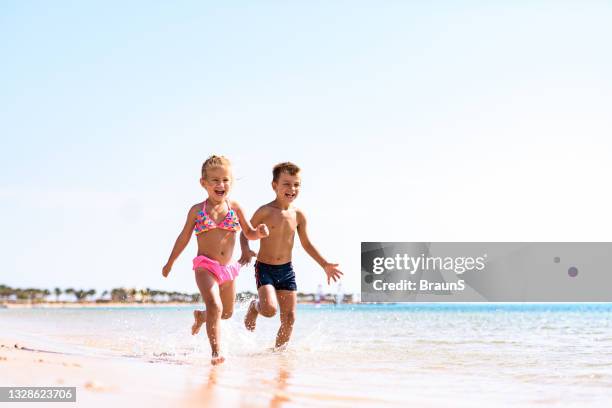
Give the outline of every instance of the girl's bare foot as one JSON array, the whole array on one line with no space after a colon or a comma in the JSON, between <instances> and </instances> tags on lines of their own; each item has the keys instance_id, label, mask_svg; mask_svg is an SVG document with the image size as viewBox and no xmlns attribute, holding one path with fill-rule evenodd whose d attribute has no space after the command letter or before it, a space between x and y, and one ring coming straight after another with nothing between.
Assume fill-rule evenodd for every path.
<instances>
[{"instance_id":1,"label":"girl's bare foot","mask_svg":"<svg viewBox=\"0 0 612 408\"><path fill-rule=\"evenodd\" d=\"M280 345L275 345L275 347L271 350L274 352L283 352L287 350L288 346L288 342L287 342Z\"/></svg>"},{"instance_id":2,"label":"girl's bare foot","mask_svg":"<svg viewBox=\"0 0 612 408\"><path fill-rule=\"evenodd\" d=\"M254 299L249 305L247 312L245 316L244 322L246 329L250 331L254 331L256 326L256 321L258 314L256 307L256 302Z\"/></svg>"},{"instance_id":3,"label":"girl's bare foot","mask_svg":"<svg viewBox=\"0 0 612 408\"><path fill-rule=\"evenodd\" d=\"M193 310L195 311L193 312L194 318L194 322L192 326L192 335L194 335L198 333L201 327L206 321L206 311Z\"/></svg>"},{"instance_id":4,"label":"girl's bare foot","mask_svg":"<svg viewBox=\"0 0 612 408\"><path fill-rule=\"evenodd\" d=\"M217 365L221 364L225 361L225 357L220 355L216 355L214 353L211 359L211 364L213 365Z\"/></svg>"}]
</instances>

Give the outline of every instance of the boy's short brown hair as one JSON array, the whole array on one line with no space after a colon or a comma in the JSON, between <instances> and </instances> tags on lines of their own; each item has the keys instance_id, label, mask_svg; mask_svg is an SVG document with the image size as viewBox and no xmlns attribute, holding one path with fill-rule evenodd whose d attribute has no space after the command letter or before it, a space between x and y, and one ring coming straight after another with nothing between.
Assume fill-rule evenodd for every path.
<instances>
[{"instance_id":1,"label":"boy's short brown hair","mask_svg":"<svg viewBox=\"0 0 612 408\"><path fill-rule=\"evenodd\" d=\"M274 166L273 171L273 182L277 182L281 174L281 173L285 172L292 176L297 175L300 171L299 167L293 163L289 162L283 162Z\"/></svg>"},{"instance_id":2,"label":"boy's short brown hair","mask_svg":"<svg viewBox=\"0 0 612 408\"><path fill-rule=\"evenodd\" d=\"M206 179L206 170L213 167L231 166L230 160L224 156L210 155L204 162L201 170L202 178Z\"/></svg>"}]
</instances>

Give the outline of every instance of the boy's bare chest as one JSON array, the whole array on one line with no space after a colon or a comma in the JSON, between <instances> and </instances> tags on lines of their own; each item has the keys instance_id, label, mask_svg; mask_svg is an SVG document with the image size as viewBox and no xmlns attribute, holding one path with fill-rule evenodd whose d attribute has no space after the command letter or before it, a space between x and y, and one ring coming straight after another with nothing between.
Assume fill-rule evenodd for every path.
<instances>
[{"instance_id":1,"label":"boy's bare chest","mask_svg":"<svg viewBox=\"0 0 612 408\"><path fill-rule=\"evenodd\" d=\"M297 218L295 210L276 210L272 211L264 221L270 230L270 235L294 233L297 228Z\"/></svg>"}]
</instances>

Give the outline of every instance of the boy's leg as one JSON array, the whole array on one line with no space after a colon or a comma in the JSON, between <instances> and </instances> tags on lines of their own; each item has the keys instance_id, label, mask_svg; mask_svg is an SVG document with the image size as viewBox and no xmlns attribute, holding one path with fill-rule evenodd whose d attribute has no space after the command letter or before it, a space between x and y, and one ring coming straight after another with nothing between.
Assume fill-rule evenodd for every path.
<instances>
[{"instance_id":1,"label":"boy's leg","mask_svg":"<svg viewBox=\"0 0 612 408\"><path fill-rule=\"evenodd\" d=\"M219 288L220 296L222 307L221 319L228 319L232 316L234 307L235 297L235 280L224 282ZM206 321L206 311L194 310L194 322L192 326L192 336L198 333L201 327Z\"/></svg>"},{"instance_id":2,"label":"boy's leg","mask_svg":"<svg viewBox=\"0 0 612 408\"><path fill-rule=\"evenodd\" d=\"M293 327L295 321L297 300L297 292L292 290L277 290L276 292L279 304L281 325L277 334L275 347L278 348L286 344L289 340L292 333Z\"/></svg>"},{"instance_id":3,"label":"boy's leg","mask_svg":"<svg viewBox=\"0 0 612 408\"><path fill-rule=\"evenodd\" d=\"M211 364L218 364L223 362L224 358L219 355L220 349L219 344L220 336L219 323L222 312L222 304L219 291L219 287L215 278L209 271L202 269L197 269L195 273L196 281L198 287L206 305L206 328L212 352Z\"/></svg>"},{"instance_id":4,"label":"boy's leg","mask_svg":"<svg viewBox=\"0 0 612 408\"><path fill-rule=\"evenodd\" d=\"M272 285L267 284L259 287L258 294L259 299L250 302L244 321L246 329L251 331L255 330L257 315L261 314L265 317L272 317L276 314L277 306L277 301L275 289Z\"/></svg>"}]
</instances>

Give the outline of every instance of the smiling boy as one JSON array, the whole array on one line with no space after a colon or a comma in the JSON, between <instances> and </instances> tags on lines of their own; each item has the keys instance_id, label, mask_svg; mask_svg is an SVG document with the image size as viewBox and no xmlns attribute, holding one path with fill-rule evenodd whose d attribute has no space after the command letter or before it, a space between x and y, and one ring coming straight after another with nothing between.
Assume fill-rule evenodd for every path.
<instances>
[{"instance_id":1,"label":"smiling boy","mask_svg":"<svg viewBox=\"0 0 612 408\"><path fill-rule=\"evenodd\" d=\"M303 211L292 205L298 195L301 185L300 168L291 162L274 165L272 187L276 194L276 198L258 209L252 217L251 224L256 225L264 223L269 227L270 235L260 241L260 247L255 265L255 276L258 290L259 300L254 300L250 303L244 322L248 330L255 330L257 316L273 317L279 308L281 325L277 334L275 347L279 348L289 341L295 320L297 298L296 293L297 289L295 277L291 262L294 239L296 231L304 249L323 269L327 276L328 284L340 278L342 272L337 269L338 264L327 262L311 242L307 233L307 222ZM246 265L255 254L249 247L248 240L242 234L240 238L242 254L239 262Z\"/></svg>"}]
</instances>

